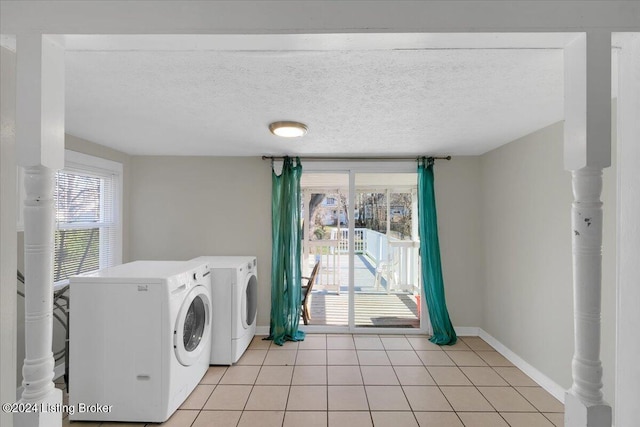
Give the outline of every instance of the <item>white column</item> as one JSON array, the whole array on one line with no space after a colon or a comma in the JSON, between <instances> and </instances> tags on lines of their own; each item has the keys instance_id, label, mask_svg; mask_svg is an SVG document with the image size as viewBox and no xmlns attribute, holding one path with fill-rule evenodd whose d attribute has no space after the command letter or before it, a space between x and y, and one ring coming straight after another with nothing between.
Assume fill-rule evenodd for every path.
<instances>
[{"instance_id":1,"label":"white column","mask_svg":"<svg viewBox=\"0 0 640 427\"><path fill-rule=\"evenodd\" d=\"M54 387L53 381L54 361L52 350L53 278L54 221L55 215L53 200L55 171L63 167L64 157L64 48L53 38L40 35L18 35L17 40L16 138L19 164L25 167L24 239L25 243L25 357L23 369L23 393L20 402L36 405L43 411L16 414L14 420L17 427L51 427L62 426L62 413L54 408L62 403L62 392Z\"/></svg>"},{"instance_id":2,"label":"white column","mask_svg":"<svg viewBox=\"0 0 640 427\"><path fill-rule=\"evenodd\" d=\"M350 249L348 252L349 261L348 262L349 269L348 280L348 303L349 307L348 312L348 320L349 330L352 331L355 326L355 272L354 268L355 262L355 221L351 220L348 225L348 246ZM353 208L356 202L356 172L353 170L349 170L349 182L348 205Z\"/></svg>"},{"instance_id":3,"label":"white column","mask_svg":"<svg viewBox=\"0 0 640 427\"><path fill-rule=\"evenodd\" d=\"M640 365L637 360L640 349L640 342L637 338L640 327L640 311L637 304L640 299L640 286L638 282L640 275L640 230L637 223L640 216L640 191L638 170L640 170L640 94L640 33L616 34L616 45L622 46L619 52L618 108L617 112L618 132L617 170L618 174L618 209L617 228L618 232L617 273L616 366L616 426L636 425L640 419L640 406L637 401L640 394Z\"/></svg>"},{"instance_id":4,"label":"white column","mask_svg":"<svg viewBox=\"0 0 640 427\"><path fill-rule=\"evenodd\" d=\"M16 395L16 364L17 360L16 319L17 304L16 281L17 258L16 195L15 123L15 95L16 91L15 70L15 53L3 47L0 50L1 59L0 64L1 68L0 75L0 207L0 356L1 362L0 367L0 402L13 402ZM7 427L13 427L13 414L0 411L0 425Z\"/></svg>"},{"instance_id":5,"label":"white column","mask_svg":"<svg viewBox=\"0 0 640 427\"><path fill-rule=\"evenodd\" d=\"M579 37L565 48L565 127L564 131L565 167L572 172L572 183L574 198L572 213L573 278L574 302L574 354L572 362L573 385L565 397L565 427L602 427L611 426L611 407L604 402L602 392L602 365L600 359L602 242L602 204L600 200L602 189L602 170L610 165L611 147L611 34L603 32L593 32Z\"/></svg>"},{"instance_id":6,"label":"white column","mask_svg":"<svg viewBox=\"0 0 640 427\"><path fill-rule=\"evenodd\" d=\"M412 218L411 231L411 241L419 241L419 235L418 212L418 206L417 189L411 189L411 214Z\"/></svg>"},{"instance_id":7,"label":"white column","mask_svg":"<svg viewBox=\"0 0 640 427\"><path fill-rule=\"evenodd\" d=\"M602 187L602 168L584 168L572 173L574 200L572 210L574 290L574 312L575 350L572 364L573 384L570 392L588 404L603 404L602 385L602 367L599 359L600 347L601 270L602 258L602 203L600 199Z\"/></svg>"},{"instance_id":8,"label":"white column","mask_svg":"<svg viewBox=\"0 0 640 427\"><path fill-rule=\"evenodd\" d=\"M310 275L309 266L309 258L310 252L309 243L311 240L311 232L312 226L310 222L310 207L311 191L308 189L304 189L302 193L303 198L304 214L304 224L303 251L302 270L304 275Z\"/></svg>"}]
</instances>

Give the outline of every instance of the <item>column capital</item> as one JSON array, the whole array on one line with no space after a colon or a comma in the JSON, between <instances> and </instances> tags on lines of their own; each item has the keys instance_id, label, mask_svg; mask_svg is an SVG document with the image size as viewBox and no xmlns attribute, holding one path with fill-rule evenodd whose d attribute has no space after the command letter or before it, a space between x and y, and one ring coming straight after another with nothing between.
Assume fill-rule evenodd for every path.
<instances>
[{"instance_id":1,"label":"column capital","mask_svg":"<svg viewBox=\"0 0 640 427\"><path fill-rule=\"evenodd\" d=\"M64 46L60 37L37 34L20 34L16 36L17 74L16 89L18 95L16 99L16 140L18 164L22 166L36 166L41 165L55 170L64 168L65 108L65 79Z\"/></svg>"},{"instance_id":2,"label":"column capital","mask_svg":"<svg viewBox=\"0 0 640 427\"><path fill-rule=\"evenodd\" d=\"M565 114L564 131L564 151L565 169L576 170L588 167L605 168L611 166L611 31L590 31L579 36L564 49L565 93L564 110Z\"/></svg>"}]
</instances>

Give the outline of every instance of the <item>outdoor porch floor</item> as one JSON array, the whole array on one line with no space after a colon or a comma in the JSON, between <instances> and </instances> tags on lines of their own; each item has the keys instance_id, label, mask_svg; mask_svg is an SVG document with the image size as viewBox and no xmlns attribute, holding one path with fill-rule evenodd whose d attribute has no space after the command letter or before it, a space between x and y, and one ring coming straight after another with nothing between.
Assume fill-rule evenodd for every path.
<instances>
[{"instance_id":1,"label":"outdoor porch floor","mask_svg":"<svg viewBox=\"0 0 640 427\"><path fill-rule=\"evenodd\" d=\"M380 285L376 289L376 268L366 256L356 253L354 266L355 288L355 325L362 327L386 327L419 328L418 302L416 296L409 292L392 290L387 294L387 280L383 277L379 277ZM323 265L326 270L320 272L318 280L313 289L310 308L311 314L310 325L342 326L348 326L348 302L349 264L348 255L344 254L336 257ZM330 279L337 276L340 284L340 293L336 292L338 288ZM325 272L337 269L336 276Z\"/></svg>"},{"instance_id":2,"label":"outdoor porch floor","mask_svg":"<svg viewBox=\"0 0 640 427\"><path fill-rule=\"evenodd\" d=\"M355 325L363 327L388 327L419 328L419 321L415 296L406 294L366 293L355 293ZM348 325L348 292L342 292L338 295L334 293L312 293L311 302L311 316L310 325L344 326Z\"/></svg>"}]
</instances>

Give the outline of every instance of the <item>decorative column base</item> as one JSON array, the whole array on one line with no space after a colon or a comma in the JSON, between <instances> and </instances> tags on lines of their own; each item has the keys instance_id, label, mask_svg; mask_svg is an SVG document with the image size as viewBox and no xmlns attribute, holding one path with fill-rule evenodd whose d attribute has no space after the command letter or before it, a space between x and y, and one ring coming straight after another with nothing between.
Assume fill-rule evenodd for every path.
<instances>
[{"instance_id":1,"label":"decorative column base","mask_svg":"<svg viewBox=\"0 0 640 427\"><path fill-rule=\"evenodd\" d=\"M602 404L594 404L590 405L585 403L570 392L565 393L565 427L610 427L612 424L612 411L611 406L603 402Z\"/></svg>"},{"instance_id":2,"label":"decorative column base","mask_svg":"<svg viewBox=\"0 0 640 427\"><path fill-rule=\"evenodd\" d=\"M62 427L62 390L54 388L41 399L36 402L28 402L22 399L17 403L28 405L32 412L22 412L14 414L14 423L15 427ZM32 410L37 407L37 412Z\"/></svg>"}]
</instances>

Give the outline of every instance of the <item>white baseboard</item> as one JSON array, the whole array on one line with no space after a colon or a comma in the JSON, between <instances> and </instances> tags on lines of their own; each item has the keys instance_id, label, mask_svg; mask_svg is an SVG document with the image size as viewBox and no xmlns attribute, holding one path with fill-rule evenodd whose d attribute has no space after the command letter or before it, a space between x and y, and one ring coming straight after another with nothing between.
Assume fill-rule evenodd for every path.
<instances>
[{"instance_id":1,"label":"white baseboard","mask_svg":"<svg viewBox=\"0 0 640 427\"><path fill-rule=\"evenodd\" d=\"M508 360L530 377L534 381L558 400L563 403L566 389L559 385L523 359L481 328L477 327L453 327L458 336L478 336L484 340L493 347ZM270 326L257 326L256 331L256 335L269 335Z\"/></svg>"},{"instance_id":2,"label":"white baseboard","mask_svg":"<svg viewBox=\"0 0 640 427\"><path fill-rule=\"evenodd\" d=\"M455 332L457 336L479 336L479 332L480 328L476 327L454 327Z\"/></svg>"},{"instance_id":3,"label":"white baseboard","mask_svg":"<svg viewBox=\"0 0 640 427\"><path fill-rule=\"evenodd\" d=\"M479 336L479 332L480 328L476 327L454 327L456 334L460 336ZM256 335L269 335L270 330L270 326L256 326ZM385 331L380 331L379 333L383 334ZM344 331L339 333L345 333ZM313 333L312 331L308 333Z\"/></svg>"},{"instance_id":4,"label":"white baseboard","mask_svg":"<svg viewBox=\"0 0 640 427\"><path fill-rule=\"evenodd\" d=\"M484 340L493 347L508 360L521 370L544 389L552 395L564 405L564 397L567 390L552 380L527 362L492 336L482 329L478 327L478 336Z\"/></svg>"}]
</instances>

